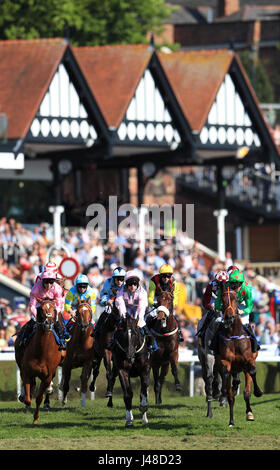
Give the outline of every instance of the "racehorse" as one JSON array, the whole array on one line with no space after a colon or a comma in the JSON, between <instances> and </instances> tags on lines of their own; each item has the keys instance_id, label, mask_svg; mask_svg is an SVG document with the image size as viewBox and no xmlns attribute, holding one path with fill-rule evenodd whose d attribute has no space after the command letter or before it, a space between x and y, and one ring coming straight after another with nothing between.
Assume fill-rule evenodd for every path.
<instances>
[{"instance_id":1,"label":"racehorse","mask_svg":"<svg viewBox=\"0 0 280 470\"><path fill-rule=\"evenodd\" d=\"M238 302L235 290L231 291L225 284L222 289L223 314L224 322L219 335L219 342L218 359L222 376L222 386L224 393L227 393L230 413L230 419L229 426L234 426L233 410L237 388L231 384L231 376L235 373L244 372L245 378L244 398L246 405L246 419L249 421L254 421L254 417L251 408L250 403L251 387L252 381L254 386L254 395L259 398L263 393L259 387L256 380L256 370L255 363L258 352L253 353L252 350L250 336L247 335L243 327L238 311Z\"/></svg>"},{"instance_id":2,"label":"racehorse","mask_svg":"<svg viewBox=\"0 0 280 470\"><path fill-rule=\"evenodd\" d=\"M198 356L202 369L202 376L204 381L205 387L206 398L207 406L207 413L206 417L212 418L213 414L212 409L212 402L218 398L220 402L220 406L226 406L227 402L227 397L221 394L222 379L217 366L217 362L214 353L210 348L211 343L217 327L216 318L217 318L217 314L213 312L213 317L210 322L206 328L205 334L199 338L198 345Z\"/></svg>"},{"instance_id":3,"label":"racehorse","mask_svg":"<svg viewBox=\"0 0 280 470\"><path fill-rule=\"evenodd\" d=\"M36 299L40 305L37 311L36 325L34 334L26 346L24 350L21 345L18 336L15 342L15 356L17 364L19 368L24 388L24 402L27 407L31 407L31 399L36 383L37 376L41 381L38 393L36 399L36 407L33 420L34 425L38 423L39 411L44 394L50 385L56 373L57 367L61 364L65 357L66 351L59 351L59 345L56 338L56 334L54 331L54 327L57 320L57 313L54 301L47 299Z\"/></svg>"},{"instance_id":4,"label":"racehorse","mask_svg":"<svg viewBox=\"0 0 280 470\"><path fill-rule=\"evenodd\" d=\"M157 301L160 306L166 307L169 312L168 315L162 311L158 311L157 317L147 324L153 334L156 338L159 349L151 353L151 366L153 371L154 383L154 388L156 404L159 405L162 403L161 394L163 384L169 368L169 364L171 364L171 370L174 377L176 391L181 391L182 389L178 376L178 367L177 369L178 359L179 338L177 321L173 314L173 296L172 292L162 291L157 298Z\"/></svg>"},{"instance_id":5,"label":"racehorse","mask_svg":"<svg viewBox=\"0 0 280 470\"><path fill-rule=\"evenodd\" d=\"M106 372L107 388L105 395L108 399L107 407L113 407L113 389L116 377L113 373L112 352L108 347L111 345L112 339L120 319L119 311L113 302L110 314L104 312L100 315L104 315L102 323L98 332L95 336L94 349L93 372L92 381L90 385L90 390L95 391L95 382L99 373L101 361L103 360Z\"/></svg>"},{"instance_id":6,"label":"racehorse","mask_svg":"<svg viewBox=\"0 0 280 470\"><path fill-rule=\"evenodd\" d=\"M81 383L81 406L86 406L86 394L88 381L92 370L93 348L94 339L91 335L93 330L91 306L86 302L82 302L78 297L78 303L75 317L75 321L70 332L71 338L67 345L67 354L62 367L62 378L59 387L63 393L62 404L65 405L67 401L67 394L69 390L69 385L72 369L82 367L82 372L80 377Z\"/></svg>"},{"instance_id":7,"label":"racehorse","mask_svg":"<svg viewBox=\"0 0 280 470\"><path fill-rule=\"evenodd\" d=\"M131 318L127 313L126 318L122 319L119 327L115 335L115 342L112 350L113 360L113 372L116 377L118 373L123 393L124 401L126 409L126 427L133 427L132 401L133 395L131 382L131 378L136 377L140 377L141 388L140 393L140 404L139 408L142 415L142 425L148 424L147 414L148 404L148 392L150 373L150 364L146 339L140 328L137 325L138 320Z\"/></svg>"}]
</instances>

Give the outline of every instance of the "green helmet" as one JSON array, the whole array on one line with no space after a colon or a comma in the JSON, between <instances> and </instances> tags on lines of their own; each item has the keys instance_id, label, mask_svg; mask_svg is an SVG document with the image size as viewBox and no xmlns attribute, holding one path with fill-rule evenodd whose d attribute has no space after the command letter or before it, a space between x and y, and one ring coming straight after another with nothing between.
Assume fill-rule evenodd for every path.
<instances>
[{"instance_id":1,"label":"green helmet","mask_svg":"<svg viewBox=\"0 0 280 470\"><path fill-rule=\"evenodd\" d=\"M229 277L229 282L244 282L244 274L240 271L235 270L235 271L232 272Z\"/></svg>"}]
</instances>

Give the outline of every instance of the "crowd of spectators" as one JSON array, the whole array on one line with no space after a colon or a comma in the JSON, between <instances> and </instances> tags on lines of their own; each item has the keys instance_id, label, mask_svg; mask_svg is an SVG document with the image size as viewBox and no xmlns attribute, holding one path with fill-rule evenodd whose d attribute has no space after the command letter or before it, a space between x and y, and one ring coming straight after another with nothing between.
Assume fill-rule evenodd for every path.
<instances>
[{"instance_id":1,"label":"crowd of spectators","mask_svg":"<svg viewBox=\"0 0 280 470\"><path fill-rule=\"evenodd\" d=\"M222 270L234 263L231 253L227 253L226 260L223 264L218 258L211 259L185 234L181 232L167 238L162 235L157 238L140 242L132 229L123 229L116 234L110 231L106 240L100 238L98 232L82 228L70 229L64 228L62 238L64 249L60 251L54 249L51 253L52 259L59 265L65 253L78 261L81 272L87 274L91 285L96 289L97 298L105 280L118 264L128 269L137 269L141 275L143 284L147 288L150 279L164 262L173 266L175 279L180 285L179 303L176 312L185 340L181 347L190 349L196 352L197 348L196 330L198 321L203 314L202 303L203 293L208 283L217 271ZM53 244L53 227L44 222L37 226L26 226L11 219L7 220L4 216L0 221L0 272L18 281L24 286L31 288L47 260L50 248ZM280 344L280 325L277 298L277 288L272 277L265 283L260 283L259 278L248 262L244 271L245 277L253 289L254 308L251 318L255 325L257 337L261 344ZM0 329L1 333L0 348L13 345L15 332L29 319L28 302L14 305L3 297L0 301ZM280 290L279 292L279 312L280 310Z\"/></svg>"}]
</instances>

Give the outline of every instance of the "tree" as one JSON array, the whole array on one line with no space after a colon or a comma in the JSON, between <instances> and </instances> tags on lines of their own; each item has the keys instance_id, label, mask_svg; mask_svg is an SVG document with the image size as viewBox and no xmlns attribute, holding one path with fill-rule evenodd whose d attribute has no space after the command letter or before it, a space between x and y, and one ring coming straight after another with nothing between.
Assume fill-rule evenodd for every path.
<instances>
[{"instance_id":1,"label":"tree","mask_svg":"<svg viewBox=\"0 0 280 470\"><path fill-rule=\"evenodd\" d=\"M259 101L265 103L272 103L274 100L274 93L273 88L271 84L269 76L264 67L259 59L255 60L252 57L249 51L243 51L239 53L239 55L241 60L254 88L254 89Z\"/></svg>"},{"instance_id":2,"label":"tree","mask_svg":"<svg viewBox=\"0 0 280 470\"><path fill-rule=\"evenodd\" d=\"M91 45L122 44L127 43L132 44L146 42L147 32L153 31L159 34L162 26L174 9L168 6L164 0L58 0L0 0L0 39L22 39L56 37L67 37L73 45Z\"/></svg>"}]
</instances>

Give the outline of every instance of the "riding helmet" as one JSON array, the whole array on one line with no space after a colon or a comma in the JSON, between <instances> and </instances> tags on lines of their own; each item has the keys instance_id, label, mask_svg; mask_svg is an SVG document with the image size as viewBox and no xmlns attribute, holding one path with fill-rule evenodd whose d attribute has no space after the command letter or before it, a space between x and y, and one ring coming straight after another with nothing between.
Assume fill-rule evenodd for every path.
<instances>
[{"instance_id":1,"label":"riding helmet","mask_svg":"<svg viewBox=\"0 0 280 470\"><path fill-rule=\"evenodd\" d=\"M76 285L83 284L89 284L89 281L87 276L83 274L79 274L76 279L75 285L76 283Z\"/></svg>"},{"instance_id":2,"label":"riding helmet","mask_svg":"<svg viewBox=\"0 0 280 470\"><path fill-rule=\"evenodd\" d=\"M229 282L244 282L245 278L244 279L244 274L242 272L238 271L234 271L230 274L229 278Z\"/></svg>"},{"instance_id":3,"label":"riding helmet","mask_svg":"<svg viewBox=\"0 0 280 470\"><path fill-rule=\"evenodd\" d=\"M116 267L113 272L112 275L112 277L125 277L126 273L125 269L121 267Z\"/></svg>"},{"instance_id":4,"label":"riding helmet","mask_svg":"<svg viewBox=\"0 0 280 470\"><path fill-rule=\"evenodd\" d=\"M159 272L161 274L173 274L173 270L172 266L169 265L169 264L165 264L160 267Z\"/></svg>"}]
</instances>

